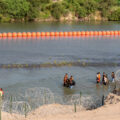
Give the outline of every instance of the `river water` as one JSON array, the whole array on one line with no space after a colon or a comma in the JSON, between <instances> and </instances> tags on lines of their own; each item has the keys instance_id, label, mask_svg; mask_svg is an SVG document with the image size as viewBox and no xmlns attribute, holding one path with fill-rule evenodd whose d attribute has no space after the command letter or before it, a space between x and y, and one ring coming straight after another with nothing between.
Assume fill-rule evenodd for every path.
<instances>
[{"instance_id":1,"label":"river water","mask_svg":"<svg viewBox=\"0 0 120 120\"><path fill-rule=\"evenodd\" d=\"M66 61L75 62L79 61L86 62L97 63L97 66L85 66L87 67L79 66L74 66L52 67L45 68L29 69L23 69L25 68L17 69L6 69L0 68L0 87L2 87L6 93L10 92L19 94L20 90L25 91L30 88L42 87L49 88L53 93L61 96L72 95L82 92L82 94L89 95L93 95L100 96L107 93L112 90L113 86L112 84L108 86L96 85L96 72L106 72L110 80L112 80L110 76L112 71L116 71L120 68L115 64L120 63L120 36L92 36L90 37L64 37L58 38L60 37L47 38L13 39L0 39L0 64L42 64L47 62L52 63L55 61ZM62 23L54 22L52 23L10 23L12 24L5 23L0 24L0 32L12 32L35 31L33 32L40 31L76 31L81 30L85 31L96 30L120 30L120 22L96 22L98 23L93 22L81 23L83 22L77 23ZM65 73L73 76L77 84L73 89L64 88L62 85L63 79ZM100 65L106 63L111 63L115 65L110 66L109 65L103 66Z\"/></svg>"}]
</instances>

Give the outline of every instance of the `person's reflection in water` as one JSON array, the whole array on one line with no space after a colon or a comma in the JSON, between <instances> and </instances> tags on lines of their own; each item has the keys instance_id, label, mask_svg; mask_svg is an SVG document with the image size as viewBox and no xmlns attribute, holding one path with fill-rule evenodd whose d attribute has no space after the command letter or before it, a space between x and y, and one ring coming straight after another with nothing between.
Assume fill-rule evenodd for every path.
<instances>
[{"instance_id":1,"label":"person's reflection in water","mask_svg":"<svg viewBox=\"0 0 120 120\"><path fill-rule=\"evenodd\" d=\"M103 90L108 91L109 87L109 85L103 85Z\"/></svg>"},{"instance_id":2,"label":"person's reflection in water","mask_svg":"<svg viewBox=\"0 0 120 120\"><path fill-rule=\"evenodd\" d=\"M72 95L75 94L75 89L71 89L66 87L63 87L63 92L64 96L68 95Z\"/></svg>"},{"instance_id":3,"label":"person's reflection in water","mask_svg":"<svg viewBox=\"0 0 120 120\"><path fill-rule=\"evenodd\" d=\"M101 89L101 88L100 84L96 84L96 91L98 95L100 95Z\"/></svg>"}]
</instances>

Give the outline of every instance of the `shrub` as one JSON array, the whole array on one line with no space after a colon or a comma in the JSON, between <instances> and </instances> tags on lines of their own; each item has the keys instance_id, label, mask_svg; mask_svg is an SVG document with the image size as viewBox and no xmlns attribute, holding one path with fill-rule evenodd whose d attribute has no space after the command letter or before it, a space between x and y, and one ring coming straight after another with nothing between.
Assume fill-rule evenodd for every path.
<instances>
[{"instance_id":1,"label":"shrub","mask_svg":"<svg viewBox=\"0 0 120 120\"><path fill-rule=\"evenodd\" d=\"M118 5L118 0L100 0L99 5L99 9L102 13L103 18L104 17L108 17L109 15L110 9L114 6Z\"/></svg>"},{"instance_id":2,"label":"shrub","mask_svg":"<svg viewBox=\"0 0 120 120\"><path fill-rule=\"evenodd\" d=\"M29 12L30 4L25 0L16 0L18 1L14 0L4 0L5 8L4 12L10 16L12 17L10 18L20 19L25 17L26 15L27 17L28 10Z\"/></svg>"},{"instance_id":3,"label":"shrub","mask_svg":"<svg viewBox=\"0 0 120 120\"><path fill-rule=\"evenodd\" d=\"M118 8L118 9L112 12L111 13L108 17L109 20L116 21L120 21L120 8Z\"/></svg>"},{"instance_id":4,"label":"shrub","mask_svg":"<svg viewBox=\"0 0 120 120\"><path fill-rule=\"evenodd\" d=\"M52 4L49 8L50 12L51 10L51 15L56 19L60 19L61 15L65 13L65 9L63 5L60 3L56 3Z\"/></svg>"}]
</instances>

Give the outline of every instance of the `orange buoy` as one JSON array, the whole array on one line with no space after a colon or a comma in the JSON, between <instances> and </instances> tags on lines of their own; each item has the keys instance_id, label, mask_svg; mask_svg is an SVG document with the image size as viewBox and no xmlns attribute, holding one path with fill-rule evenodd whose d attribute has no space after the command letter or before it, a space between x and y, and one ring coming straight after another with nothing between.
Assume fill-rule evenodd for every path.
<instances>
[{"instance_id":1,"label":"orange buoy","mask_svg":"<svg viewBox=\"0 0 120 120\"><path fill-rule=\"evenodd\" d=\"M120 35L119 31L118 30L118 35Z\"/></svg>"},{"instance_id":2,"label":"orange buoy","mask_svg":"<svg viewBox=\"0 0 120 120\"><path fill-rule=\"evenodd\" d=\"M94 31L93 34L93 35L97 36L98 35L98 31Z\"/></svg>"},{"instance_id":3,"label":"orange buoy","mask_svg":"<svg viewBox=\"0 0 120 120\"><path fill-rule=\"evenodd\" d=\"M118 31L114 31L114 35L118 35Z\"/></svg>"},{"instance_id":4,"label":"orange buoy","mask_svg":"<svg viewBox=\"0 0 120 120\"><path fill-rule=\"evenodd\" d=\"M27 36L26 32L23 32L22 35L22 37L26 37Z\"/></svg>"},{"instance_id":5,"label":"orange buoy","mask_svg":"<svg viewBox=\"0 0 120 120\"><path fill-rule=\"evenodd\" d=\"M110 35L110 31L106 31L106 35Z\"/></svg>"},{"instance_id":6,"label":"orange buoy","mask_svg":"<svg viewBox=\"0 0 120 120\"><path fill-rule=\"evenodd\" d=\"M50 36L50 32L45 32L45 36Z\"/></svg>"},{"instance_id":7,"label":"orange buoy","mask_svg":"<svg viewBox=\"0 0 120 120\"><path fill-rule=\"evenodd\" d=\"M2 33L0 33L0 37L2 37Z\"/></svg>"},{"instance_id":8,"label":"orange buoy","mask_svg":"<svg viewBox=\"0 0 120 120\"><path fill-rule=\"evenodd\" d=\"M36 32L32 32L31 35L32 37L36 37Z\"/></svg>"},{"instance_id":9,"label":"orange buoy","mask_svg":"<svg viewBox=\"0 0 120 120\"><path fill-rule=\"evenodd\" d=\"M45 36L45 32L41 32L41 36Z\"/></svg>"},{"instance_id":10,"label":"orange buoy","mask_svg":"<svg viewBox=\"0 0 120 120\"><path fill-rule=\"evenodd\" d=\"M68 32L68 36L72 36L72 32Z\"/></svg>"},{"instance_id":11,"label":"orange buoy","mask_svg":"<svg viewBox=\"0 0 120 120\"><path fill-rule=\"evenodd\" d=\"M59 36L59 32L55 32L55 36Z\"/></svg>"},{"instance_id":12,"label":"orange buoy","mask_svg":"<svg viewBox=\"0 0 120 120\"><path fill-rule=\"evenodd\" d=\"M75 32L72 32L72 36L77 36L77 32L73 31Z\"/></svg>"},{"instance_id":13,"label":"orange buoy","mask_svg":"<svg viewBox=\"0 0 120 120\"><path fill-rule=\"evenodd\" d=\"M41 35L40 31L39 33L38 31L36 34L37 37L40 37Z\"/></svg>"},{"instance_id":14,"label":"orange buoy","mask_svg":"<svg viewBox=\"0 0 120 120\"><path fill-rule=\"evenodd\" d=\"M80 36L81 34L81 32L79 30L77 33L77 36Z\"/></svg>"},{"instance_id":15,"label":"orange buoy","mask_svg":"<svg viewBox=\"0 0 120 120\"><path fill-rule=\"evenodd\" d=\"M118 31L118 35L120 35L120 31Z\"/></svg>"},{"instance_id":16,"label":"orange buoy","mask_svg":"<svg viewBox=\"0 0 120 120\"><path fill-rule=\"evenodd\" d=\"M7 35L7 37L12 37L12 33L8 32Z\"/></svg>"},{"instance_id":17,"label":"orange buoy","mask_svg":"<svg viewBox=\"0 0 120 120\"><path fill-rule=\"evenodd\" d=\"M18 32L17 35L17 37L22 37L22 33L20 32Z\"/></svg>"},{"instance_id":18,"label":"orange buoy","mask_svg":"<svg viewBox=\"0 0 120 120\"><path fill-rule=\"evenodd\" d=\"M87 37L89 35L89 31L86 31L85 34Z\"/></svg>"},{"instance_id":19,"label":"orange buoy","mask_svg":"<svg viewBox=\"0 0 120 120\"><path fill-rule=\"evenodd\" d=\"M90 31L89 34L90 35L92 36L94 33L93 31Z\"/></svg>"},{"instance_id":20,"label":"orange buoy","mask_svg":"<svg viewBox=\"0 0 120 120\"><path fill-rule=\"evenodd\" d=\"M7 37L7 33L2 33L2 37Z\"/></svg>"},{"instance_id":21,"label":"orange buoy","mask_svg":"<svg viewBox=\"0 0 120 120\"><path fill-rule=\"evenodd\" d=\"M68 32L63 32L64 37L65 36L68 36Z\"/></svg>"},{"instance_id":22,"label":"orange buoy","mask_svg":"<svg viewBox=\"0 0 120 120\"><path fill-rule=\"evenodd\" d=\"M13 32L12 35L12 37L17 37L17 33L15 32Z\"/></svg>"},{"instance_id":23,"label":"orange buoy","mask_svg":"<svg viewBox=\"0 0 120 120\"><path fill-rule=\"evenodd\" d=\"M114 31L110 31L110 35L114 35Z\"/></svg>"},{"instance_id":24,"label":"orange buoy","mask_svg":"<svg viewBox=\"0 0 120 120\"><path fill-rule=\"evenodd\" d=\"M54 32L50 32L50 36L54 36L56 34Z\"/></svg>"},{"instance_id":25,"label":"orange buoy","mask_svg":"<svg viewBox=\"0 0 120 120\"><path fill-rule=\"evenodd\" d=\"M100 31L98 31L98 35L101 36L102 34L102 32Z\"/></svg>"},{"instance_id":26,"label":"orange buoy","mask_svg":"<svg viewBox=\"0 0 120 120\"><path fill-rule=\"evenodd\" d=\"M31 32L27 32L27 37L31 37Z\"/></svg>"},{"instance_id":27,"label":"orange buoy","mask_svg":"<svg viewBox=\"0 0 120 120\"><path fill-rule=\"evenodd\" d=\"M59 36L63 36L63 32L59 32Z\"/></svg>"},{"instance_id":28,"label":"orange buoy","mask_svg":"<svg viewBox=\"0 0 120 120\"><path fill-rule=\"evenodd\" d=\"M106 31L102 31L102 35L106 35Z\"/></svg>"},{"instance_id":29,"label":"orange buoy","mask_svg":"<svg viewBox=\"0 0 120 120\"><path fill-rule=\"evenodd\" d=\"M82 31L81 34L82 35L84 36L85 35L85 31Z\"/></svg>"}]
</instances>

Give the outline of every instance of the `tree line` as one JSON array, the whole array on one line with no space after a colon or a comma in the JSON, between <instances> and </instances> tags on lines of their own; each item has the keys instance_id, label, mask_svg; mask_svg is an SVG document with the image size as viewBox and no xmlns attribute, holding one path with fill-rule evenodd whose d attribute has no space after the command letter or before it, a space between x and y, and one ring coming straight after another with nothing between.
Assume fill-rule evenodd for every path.
<instances>
[{"instance_id":1,"label":"tree line","mask_svg":"<svg viewBox=\"0 0 120 120\"><path fill-rule=\"evenodd\" d=\"M86 17L91 14L93 13L93 15L96 11L100 11L102 17L104 17L108 19L109 20L116 21L120 20L120 0L0 0L0 22L20 21L33 21L37 18L38 19L48 19L52 17L53 18L59 20L62 16L65 17L70 13L71 13L76 17L79 19Z\"/></svg>"}]
</instances>

